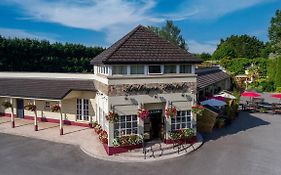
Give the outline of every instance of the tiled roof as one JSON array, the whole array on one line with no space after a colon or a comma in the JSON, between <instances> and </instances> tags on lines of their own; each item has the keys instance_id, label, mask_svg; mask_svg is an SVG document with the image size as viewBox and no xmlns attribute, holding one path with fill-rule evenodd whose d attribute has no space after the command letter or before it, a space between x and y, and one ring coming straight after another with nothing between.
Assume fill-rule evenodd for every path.
<instances>
[{"instance_id":1,"label":"tiled roof","mask_svg":"<svg viewBox=\"0 0 281 175\"><path fill-rule=\"evenodd\" d=\"M219 82L228 78L230 78L230 76L226 73L219 69L210 69L205 71L201 70L201 72L199 71L197 71L198 76L197 79L197 87L198 89L202 89L211 85Z\"/></svg>"},{"instance_id":2,"label":"tiled roof","mask_svg":"<svg viewBox=\"0 0 281 175\"><path fill-rule=\"evenodd\" d=\"M57 79L23 78L0 78L0 96L23 97L33 98L50 99L62 99L72 90L95 91L95 88L93 80L85 80L61 79Z\"/></svg>"},{"instance_id":3,"label":"tiled roof","mask_svg":"<svg viewBox=\"0 0 281 175\"><path fill-rule=\"evenodd\" d=\"M91 64L142 64L149 63L147 64L160 63L200 63L203 61L195 57L195 56L181 48L161 38L152 32L146 27L140 25L134 29L99 55L92 60L91 59Z\"/></svg>"}]
</instances>

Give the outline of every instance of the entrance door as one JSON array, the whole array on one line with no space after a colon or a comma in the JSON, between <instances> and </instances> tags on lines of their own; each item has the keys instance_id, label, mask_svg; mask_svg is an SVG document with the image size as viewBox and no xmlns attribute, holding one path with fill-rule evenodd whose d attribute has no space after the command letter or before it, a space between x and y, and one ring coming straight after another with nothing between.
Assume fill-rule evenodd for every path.
<instances>
[{"instance_id":1,"label":"entrance door","mask_svg":"<svg viewBox=\"0 0 281 175\"><path fill-rule=\"evenodd\" d=\"M156 139L161 138L163 126L162 119L162 110L151 110L150 113L150 124L151 122L150 137L152 139Z\"/></svg>"},{"instance_id":2,"label":"entrance door","mask_svg":"<svg viewBox=\"0 0 281 175\"><path fill-rule=\"evenodd\" d=\"M17 108L17 117L20 118L24 118L24 100L22 99L18 99L16 100Z\"/></svg>"}]
</instances>

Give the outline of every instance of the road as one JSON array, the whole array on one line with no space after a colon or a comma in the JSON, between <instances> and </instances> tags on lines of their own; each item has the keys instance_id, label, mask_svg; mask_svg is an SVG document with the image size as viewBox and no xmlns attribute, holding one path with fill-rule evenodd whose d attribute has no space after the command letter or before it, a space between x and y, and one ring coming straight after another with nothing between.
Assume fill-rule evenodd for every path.
<instances>
[{"instance_id":1,"label":"road","mask_svg":"<svg viewBox=\"0 0 281 175\"><path fill-rule=\"evenodd\" d=\"M281 175L281 115L259 114L250 114L245 112L240 114L239 118L234 121L232 125L226 128L214 131L212 134L203 135L206 140L203 146L196 151L188 155L179 158L157 162L143 163L120 163L103 161L92 158L84 154L78 147L29 138L4 134L0 134L0 175L52 175L87 175L91 174L100 175L120 174L137 175L141 174L178 175L184 174L197 175L202 175L206 174L211 175Z\"/></svg>"}]
</instances>

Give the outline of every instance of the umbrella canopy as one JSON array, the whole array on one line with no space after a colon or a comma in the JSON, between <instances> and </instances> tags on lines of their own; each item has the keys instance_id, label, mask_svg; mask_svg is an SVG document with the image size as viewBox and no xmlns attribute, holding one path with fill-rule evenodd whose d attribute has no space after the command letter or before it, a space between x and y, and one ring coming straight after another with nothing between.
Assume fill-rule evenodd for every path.
<instances>
[{"instance_id":1,"label":"umbrella canopy","mask_svg":"<svg viewBox=\"0 0 281 175\"><path fill-rule=\"evenodd\" d=\"M225 101L225 98L220 96L213 96L208 99L214 99L222 101Z\"/></svg>"},{"instance_id":2,"label":"umbrella canopy","mask_svg":"<svg viewBox=\"0 0 281 175\"><path fill-rule=\"evenodd\" d=\"M201 105L206 105L219 107L227 105L226 104L226 103L220 100L214 99L211 99L201 102Z\"/></svg>"},{"instance_id":3,"label":"umbrella canopy","mask_svg":"<svg viewBox=\"0 0 281 175\"><path fill-rule=\"evenodd\" d=\"M235 99L237 98L235 96L231 94L226 92L223 92L217 95L213 95L216 97L221 97L234 100Z\"/></svg>"},{"instance_id":4,"label":"umbrella canopy","mask_svg":"<svg viewBox=\"0 0 281 175\"><path fill-rule=\"evenodd\" d=\"M274 94L272 95L271 96L271 97L281 99L281 94Z\"/></svg>"},{"instance_id":5,"label":"umbrella canopy","mask_svg":"<svg viewBox=\"0 0 281 175\"><path fill-rule=\"evenodd\" d=\"M262 96L258 93L254 92L248 92L246 91L242 93L241 96L246 97L257 97Z\"/></svg>"}]
</instances>

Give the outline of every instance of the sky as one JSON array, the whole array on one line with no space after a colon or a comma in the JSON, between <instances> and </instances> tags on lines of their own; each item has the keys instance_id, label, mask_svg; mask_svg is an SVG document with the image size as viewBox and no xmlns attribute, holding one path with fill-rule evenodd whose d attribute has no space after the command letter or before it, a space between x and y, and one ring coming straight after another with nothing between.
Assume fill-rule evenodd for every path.
<instances>
[{"instance_id":1,"label":"sky","mask_svg":"<svg viewBox=\"0 0 281 175\"><path fill-rule=\"evenodd\" d=\"M7 37L29 38L49 40L51 42L62 42L77 43L89 46L97 46L108 47L119 39L139 24L157 26L163 26L167 20L173 20L175 24L181 29L183 37L187 41L190 53L200 53L205 52L212 53L221 39L233 35L248 34L256 37L263 41L268 41L268 35L267 31L271 20L277 9L281 9L281 0L0 0L0 35Z\"/></svg>"}]
</instances>

